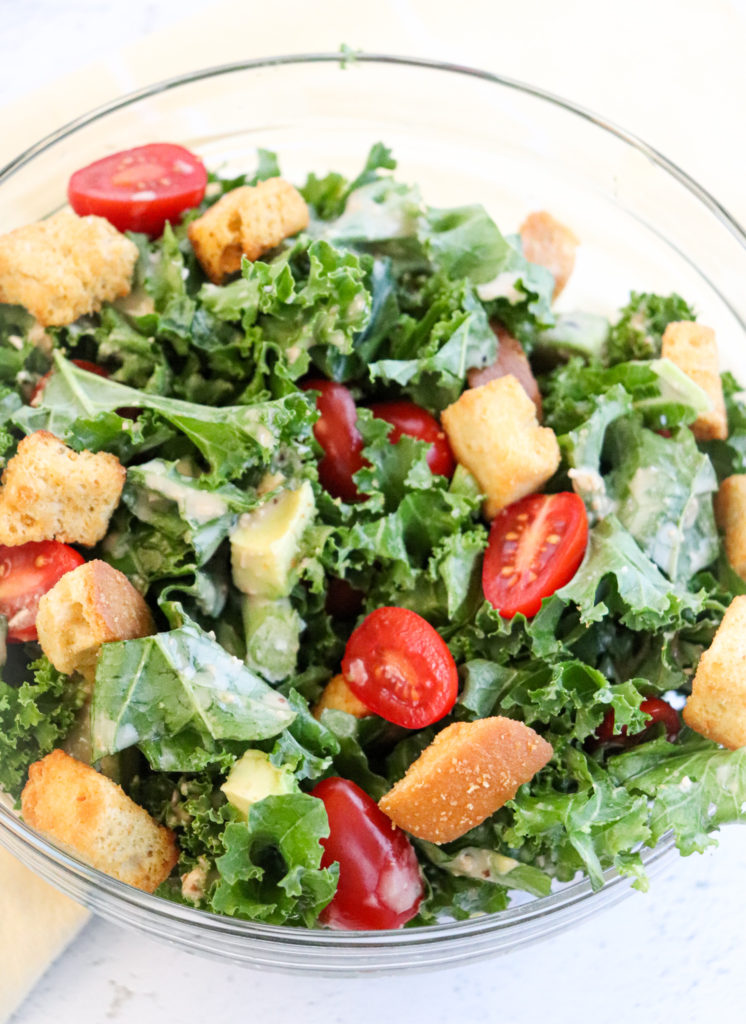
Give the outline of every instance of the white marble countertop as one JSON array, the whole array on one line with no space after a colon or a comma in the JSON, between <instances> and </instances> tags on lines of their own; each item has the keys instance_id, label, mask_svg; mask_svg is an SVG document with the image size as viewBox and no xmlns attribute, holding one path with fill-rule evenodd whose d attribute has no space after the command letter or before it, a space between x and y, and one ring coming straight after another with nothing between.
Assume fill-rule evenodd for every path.
<instances>
[{"instance_id":1,"label":"white marble countertop","mask_svg":"<svg viewBox=\"0 0 746 1024\"><path fill-rule=\"evenodd\" d=\"M496 959L423 975L340 979L308 978L242 969L187 955L99 920L92 921L68 951L50 969L11 1024L160 1024L164 1021L197 1024L239 1020L285 1024L377 1024L394 1012L414 1024L529 1024L544 1020L557 1024L575 1024L584 1018L596 1024L656 1024L673 1019L678 1024L700 1024L721 1019L740 1020L738 1008L746 1004L746 974L743 963L743 923L746 918L746 890L743 880L746 851L746 829L731 828L724 832L718 850L672 863L666 872L655 878L648 894L635 894L591 920L540 944Z\"/></svg>"},{"instance_id":2,"label":"white marble countertop","mask_svg":"<svg viewBox=\"0 0 746 1024\"><path fill-rule=\"evenodd\" d=\"M746 918L746 831L731 827L722 834L719 849L668 864L647 895L637 894L558 937L494 960L421 976L328 980L260 973L192 957L99 920L92 920L67 952L53 965L13 1019L13 1024L143 1024L237 1020L372 1024L387 1014L404 1012L412 1024L485 1021L513 1024L545 1019L561 1024L587 1016L596 1023L676 1019L678 1024L722 1018L740 1019L734 1008L746 1003L746 973L743 968L743 922ZM351 0L341 8L330 0L311 5L290 0L270 6L248 3L258 31L245 37L244 55L350 45L444 57L487 67L539 84L600 111L651 141L717 194L736 213L746 220L746 195L743 191L744 143L738 115L746 104L746 84L741 57L746 39L746 1L634 0L610 8L585 0L550 6L545 0L461 0L455 24L452 5L422 0L382 0L376 8ZM181 19L197 13L204 21L206 42L196 41L195 67L235 58L238 44L227 30L219 48L209 2L131 0L119 6L100 0L25 0L0 0L3 52L0 68L0 108L19 129L19 107L34 89L45 89L50 105L37 106L38 120L27 126L26 142L50 128L58 79L92 60L104 61L123 90L179 69L179 54L168 51L168 31ZM114 48L135 44L154 29L163 31L157 64L123 63ZM69 111L70 118L103 97L98 96ZM11 154L0 131L0 162Z\"/></svg>"}]
</instances>

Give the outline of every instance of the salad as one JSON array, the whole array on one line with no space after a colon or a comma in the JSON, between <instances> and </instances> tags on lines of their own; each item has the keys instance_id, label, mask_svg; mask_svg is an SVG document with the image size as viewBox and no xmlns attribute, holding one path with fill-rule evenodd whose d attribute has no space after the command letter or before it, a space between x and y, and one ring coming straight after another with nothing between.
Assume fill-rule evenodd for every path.
<instances>
[{"instance_id":1,"label":"salad","mask_svg":"<svg viewBox=\"0 0 746 1024\"><path fill-rule=\"evenodd\" d=\"M480 205L433 209L415 186L397 180L392 153L379 142L356 179L311 173L298 189L283 180L276 155L260 149L256 169L228 180L181 147L158 143L108 157L74 174L67 193L74 210L0 238L0 451L5 467L0 495L0 609L6 639L0 697L0 788L17 800L26 821L95 866L172 901L250 920L309 927L393 928L500 911L517 890L539 897L582 873L598 888L609 866L647 887L640 851L671 831L682 854L703 851L721 824L744 819L746 775L736 664L746 643L746 538L738 533L746 506L746 404L734 378L717 372L714 336L683 297L635 292L613 317L555 311L553 303L571 272L576 238L546 212L529 215L516 235L503 234Z\"/></svg>"}]
</instances>

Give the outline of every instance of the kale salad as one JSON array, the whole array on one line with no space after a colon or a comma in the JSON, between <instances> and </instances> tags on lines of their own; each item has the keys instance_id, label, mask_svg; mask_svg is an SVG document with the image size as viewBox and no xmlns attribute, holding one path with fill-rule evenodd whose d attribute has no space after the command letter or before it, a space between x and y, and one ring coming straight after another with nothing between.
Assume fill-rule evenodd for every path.
<instances>
[{"instance_id":1,"label":"kale salad","mask_svg":"<svg viewBox=\"0 0 746 1024\"><path fill-rule=\"evenodd\" d=\"M503 235L481 205L430 208L416 186L398 181L391 151L376 143L357 179L311 173L298 190L310 212L307 227L230 272L218 283L197 258L189 225L236 190L279 178L277 157L260 150L256 171L229 180L211 172L205 197L161 233L128 231L138 250L132 293L68 324L39 328L21 304L0 304L0 453L7 466L25 436L45 430L76 452L110 452L127 469L123 492L102 541L81 553L116 568L145 598L157 631L101 645L92 679L59 671L33 638L6 643L0 695L0 788L18 800L32 764L59 747L108 776L175 837L179 860L156 895L208 911L273 924L317 927L339 888L339 858L324 857L331 813L320 796L329 779L349 780L377 803L446 728L496 718L521 723L552 747L543 766L482 822L446 842L401 834L421 887L404 922L410 926L504 910L516 889L537 897L583 874L598 889L610 867L647 887L641 852L670 832L683 855L705 850L720 825L745 818L746 755L704 737L679 720L694 673L731 603L746 587L726 557L712 506L721 480L746 471L746 404L733 377L722 375L729 436L698 441L690 427L710 404L702 388L660 352L667 325L698 320L685 298L632 291L627 305L610 317L553 311L554 274L528 258L519 235ZM469 390L469 372L493 365L508 333L527 356L540 393L542 424L556 435L557 462L539 491L578 498L588 527L570 572L530 609L503 614L485 595L484 567L490 536L481 484L459 456L447 469L431 466L432 439L377 415L377 403L412 403L435 421ZM341 668L352 637L372 613L393 607L423 619L454 664L453 693L435 720L408 724L322 696L335 676L354 682L355 672ZM330 439L317 429L323 413L321 381L342 385L353 402L350 433ZM329 457L337 458L353 483L346 492L329 483ZM257 512L272 506L282 521L267 522Z\"/></svg>"}]
</instances>

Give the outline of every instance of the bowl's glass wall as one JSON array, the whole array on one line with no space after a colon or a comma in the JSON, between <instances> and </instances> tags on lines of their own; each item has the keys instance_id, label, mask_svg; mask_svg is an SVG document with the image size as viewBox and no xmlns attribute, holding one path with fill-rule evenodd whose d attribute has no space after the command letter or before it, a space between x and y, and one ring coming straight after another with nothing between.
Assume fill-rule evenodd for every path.
<instances>
[{"instance_id":1,"label":"bowl's glass wall","mask_svg":"<svg viewBox=\"0 0 746 1024\"><path fill-rule=\"evenodd\" d=\"M545 208L570 225L582 241L575 273L561 300L561 309L580 308L607 313L624 303L630 290L678 291L697 306L701 320L715 327L727 365L746 377L746 239L712 200L647 148L562 103L494 76L406 61L366 58L343 71L335 57L314 57L220 69L162 86L72 126L15 161L0 177L0 232L46 215L63 205L70 172L108 153L150 141L177 141L199 152L210 167L236 173L252 167L257 146L276 150L285 176L300 181L309 170L357 173L371 144L380 139L395 151L400 179L420 182L425 200L436 205L483 202L505 232L515 231L528 211ZM75 862L38 839L0 803L0 840L46 878L101 914L191 949L241 962L298 970L352 972L430 967L505 951L564 927L625 894L628 883L614 878L599 894L582 882L551 897L478 920L395 933L354 935L263 927L202 914L146 896ZM651 867L660 860L661 849L651 856Z\"/></svg>"}]
</instances>

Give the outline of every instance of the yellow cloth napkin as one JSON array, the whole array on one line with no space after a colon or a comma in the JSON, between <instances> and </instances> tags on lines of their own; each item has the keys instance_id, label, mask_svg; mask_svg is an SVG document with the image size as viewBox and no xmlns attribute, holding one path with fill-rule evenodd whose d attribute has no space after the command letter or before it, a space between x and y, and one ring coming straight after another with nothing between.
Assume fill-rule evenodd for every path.
<instances>
[{"instance_id":1,"label":"yellow cloth napkin","mask_svg":"<svg viewBox=\"0 0 746 1024\"><path fill-rule=\"evenodd\" d=\"M78 933L90 916L88 911L41 880L4 849L0 848L0 954L2 961L0 972L0 1022L5 1022L20 1005L25 997L55 958Z\"/></svg>"}]
</instances>

